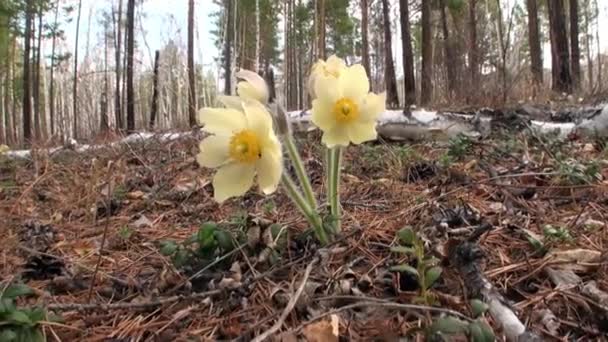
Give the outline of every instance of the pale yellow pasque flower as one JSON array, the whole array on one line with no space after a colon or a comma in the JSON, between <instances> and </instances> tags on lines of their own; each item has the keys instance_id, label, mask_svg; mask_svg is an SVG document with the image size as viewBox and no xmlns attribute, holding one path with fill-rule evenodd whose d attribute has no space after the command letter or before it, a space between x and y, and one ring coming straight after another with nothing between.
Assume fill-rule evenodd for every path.
<instances>
[{"instance_id":1,"label":"pale yellow pasque flower","mask_svg":"<svg viewBox=\"0 0 608 342\"><path fill-rule=\"evenodd\" d=\"M335 55L331 55L326 61L322 60L317 61L311 68L311 73L308 80L308 90L310 95L312 99L315 99L316 97L315 85L317 81L327 78L335 78L339 77L341 73L346 67L346 63Z\"/></svg>"},{"instance_id":2,"label":"pale yellow pasque flower","mask_svg":"<svg viewBox=\"0 0 608 342\"><path fill-rule=\"evenodd\" d=\"M0 154L3 154L9 151L10 151L10 149L7 145L1 144L0 145Z\"/></svg>"},{"instance_id":3,"label":"pale yellow pasque flower","mask_svg":"<svg viewBox=\"0 0 608 342\"><path fill-rule=\"evenodd\" d=\"M276 190L281 178L282 170L282 156L280 143L273 130L271 115L261 103L243 98L240 109L234 108L203 108L199 113L199 121L204 125L203 130L212 134L199 144L200 151L196 159L202 167L219 168L213 178L214 198L220 203L229 198L242 195L252 187L255 175L257 174L257 182L261 190L266 194L272 193Z\"/></svg>"},{"instance_id":4,"label":"pale yellow pasque flower","mask_svg":"<svg viewBox=\"0 0 608 342\"><path fill-rule=\"evenodd\" d=\"M376 119L385 109L386 93L376 94L369 92L369 80L362 65L357 64L352 66L341 69L337 77L319 77L314 84L315 92L317 96L312 103L312 122L323 131L322 142L330 148L337 146L347 146L351 143L358 144L367 141L373 140L377 137L376 126Z\"/></svg>"},{"instance_id":5,"label":"pale yellow pasque flower","mask_svg":"<svg viewBox=\"0 0 608 342\"><path fill-rule=\"evenodd\" d=\"M241 79L237 84L237 96L232 96L224 95L218 96L218 100L225 106L229 108L241 109L241 100L246 99L254 100L266 105L269 101L269 90L265 80L258 74L249 70L243 69L235 73L236 78Z\"/></svg>"}]
</instances>

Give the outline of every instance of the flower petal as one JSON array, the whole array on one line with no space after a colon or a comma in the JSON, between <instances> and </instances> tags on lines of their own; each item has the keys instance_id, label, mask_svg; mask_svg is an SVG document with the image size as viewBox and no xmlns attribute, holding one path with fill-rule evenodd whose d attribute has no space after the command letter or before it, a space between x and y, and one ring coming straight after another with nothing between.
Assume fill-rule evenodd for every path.
<instances>
[{"instance_id":1,"label":"flower petal","mask_svg":"<svg viewBox=\"0 0 608 342\"><path fill-rule=\"evenodd\" d=\"M252 130L261 138L267 137L268 135L272 133L272 118L266 107L259 102L250 100L244 100L242 104L243 106L248 123L248 127Z\"/></svg>"},{"instance_id":2,"label":"flower petal","mask_svg":"<svg viewBox=\"0 0 608 342\"><path fill-rule=\"evenodd\" d=\"M345 147L349 145L349 138L347 128L343 125L336 125L331 129L323 132L322 141L328 148L332 148L338 145Z\"/></svg>"},{"instance_id":3,"label":"flower petal","mask_svg":"<svg viewBox=\"0 0 608 342\"><path fill-rule=\"evenodd\" d=\"M336 121L332 113L333 105L325 99L315 99L312 103L312 122L323 131L328 130L332 128L336 125Z\"/></svg>"},{"instance_id":4,"label":"flower petal","mask_svg":"<svg viewBox=\"0 0 608 342\"><path fill-rule=\"evenodd\" d=\"M204 167L215 168L220 166L228 160L229 156L229 146L230 138L226 136L215 135L205 138L199 145L200 152L197 154L196 159L199 164Z\"/></svg>"},{"instance_id":5,"label":"flower petal","mask_svg":"<svg viewBox=\"0 0 608 342\"><path fill-rule=\"evenodd\" d=\"M233 197L243 195L250 189L253 184L253 180L255 172L255 168L254 164L232 163L221 167L215 175L213 179L214 197L217 202L221 203L227 199Z\"/></svg>"},{"instance_id":6,"label":"flower petal","mask_svg":"<svg viewBox=\"0 0 608 342\"><path fill-rule=\"evenodd\" d=\"M282 159L280 150L274 150L271 148L266 148L256 165L256 169L258 177L258 183L261 190L266 194L273 193L277 188L281 178L282 170Z\"/></svg>"},{"instance_id":7,"label":"flower petal","mask_svg":"<svg viewBox=\"0 0 608 342\"><path fill-rule=\"evenodd\" d=\"M326 63L326 67L331 70L334 71L342 71L342 69L346 68L346 65L343 59L340 58L335 55L331 55L327 60Z\"/></svg>"},{"instance_id":8,"label":"flower petal","mask_svg":"<svg viewBox=\"0 0 608 342\"><path fill-rule=\"evenodd\" d=\"M237 96L236 96L217 95L217 100L227 108L230 108L242 111L241 98Z\"/></svg>"},{"instance_id":9,"label":"flower petal","mask_svg":"<svg viewBox=\"0 0 608 342\"><path fill-rule=\"evenodd\" d=\"M243 112L229 108L207 108L200 109L198 116L199 125L203 125L203 130L213 134L224 135L230 135L247 127L247 121Z\"/></svg>"},{"instance_id":10,"label":"flower petal","mask_svg":"<svg viewBox=\"0 0 608 342\"><path fill-rule=\"evenodd\" d=\"M376 120L380 114L386 110L386 92L382 92L381 94L368 93L363 100L361 106L361 110L360 112L362 121L369 121Z\"/></svg>"},{"instance_id":11,"label":"flower petal","mask_svg":"<svg viewBox=\"0 0 608 342\"><path fill-rule=\"evenodd\" d=\"M363 66L359 64L356 64L345 69L341 71L340 82L341 80L341 86L343 89L343 96L354 100L362 98L369 92L369 81L367 75Z\"/></svg>"},{"instance_id":12,"label":"flower petal","mask_svg":"<svg viewBox=\"0 0 608 342\"><path fill-rule=\"evenodd\" d=\"M355 144L360 144L367 141L373 140L377 138L376 124L374 120L370 122L354 122L348 125L347 128L348 136L351 142Z\"/></svg>"},{"instance_id":13,"label":"flower petal","mask_svg":"<svg viewBox=\"0 0 608 342\"><path fill-rule=\"evenodd\" d=\"M234 75L238 78L245 80L245 82L239 82L237 85L237 90L240 97L254 99L263 103L267 103L269 98L269 91L265 80L259 75L257 73L250 70L243 69L238 72Z\"/></svg>"},{"instance_id":14,"label":"flower petal","mask_svg":"<svg viewBox=\"0 0 608 342\"><path fill-rule=\"evenodd\" d=\"M341 88L339 87L340 83L338 79L332 76L325 76L321 73L316 75L314 87L316 97L330 103L335 103L342 95Z\"/></svg>"}]
</instances>

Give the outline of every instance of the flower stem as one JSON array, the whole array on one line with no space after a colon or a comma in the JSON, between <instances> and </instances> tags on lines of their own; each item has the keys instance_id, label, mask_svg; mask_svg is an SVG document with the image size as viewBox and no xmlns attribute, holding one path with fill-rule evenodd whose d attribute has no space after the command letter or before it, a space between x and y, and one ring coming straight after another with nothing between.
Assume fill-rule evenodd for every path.
<instances>
[{"instance_id":1,"label":"flower stem","mask_svg":"<svg viewBox=\"0 0 608 342\"><path fill-rule=\"evenodd\" d=\"M294 141L293 135L290 133L285 136L285 144L287 148L287 151L293 163L295 170L297 176L304 192L304 195L310 207L315 211L317 210L318 206L312 187L310 180L307 174L303 163Z\"/></svg>"},{"instance_id":2,"label":"flower stem","mask_svg":"<svg viewBox=\"0 0 608 342\"><path fill-rule=\"evenodd\" d=\"M341 164L341 147L333 147L329 153L331 154L330 161L330 169L329 190L331 214L335 222L335 230L338 234L341 230L341 213L339 193L340 170Z\"/></svg>"},{"instance_id":3,"label":"flower stem","mask_svg":"<svg viewBox=\"0 0 608 342\"><path fill-rule=\"evenodd\" d=\"M292 179L287 175L283 173L281 181L289 196L299 209L306 218L309 223L313 228L315 232L317 237L322 245L326 245L329 241L323 226L322 220L316 211L312 209L303 196L298 190L296 185Z\"/></svg>"}]
</instances>

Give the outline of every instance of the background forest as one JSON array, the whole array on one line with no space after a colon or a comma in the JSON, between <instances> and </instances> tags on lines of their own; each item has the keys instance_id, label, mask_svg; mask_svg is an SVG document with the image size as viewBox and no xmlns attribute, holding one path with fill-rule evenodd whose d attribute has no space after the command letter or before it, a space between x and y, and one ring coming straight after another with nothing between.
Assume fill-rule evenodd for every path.
<instances>
[{"instance_id":1,"label":"background forest","mask_svg":"<svg viewBox=\"0 0 608 342\"><path fill-rule=\"evenodd\" d=\"M168 37L158 51L151 51L145 36L150 29L142 27L149 1L129 0L105 0L96 6L96 11L82 12L88 0L2 0L0 8L0 143L14 146L69 139L86 140L142 130L185 129L194 125L196 109L214 103L215 92L235 93L234 70L241 68L257 70L273 85L276 100L290 110L302 110L310 107L306 86L307 73L314 61L336 54L351 63L362 62L371 78L373 91L387 90L388 108L404 108L413 104L426 107L501 106L520 101L544 102L574 94L569 100L581 98L597 99L605 91L606 61L601 34L602 2L597 0L530 0L520 1L489 0L186 0L173 2L188 10L188 21L176 23L188 38ZM209 6L213 8L205 26L195 20L196 10ZM203 51L197 44L202 36L213 39L215 51ZM91 25L103 28L101 35L92 34ZM204 26L213 30L199 30Z\"/></svg>"}]
</instances>

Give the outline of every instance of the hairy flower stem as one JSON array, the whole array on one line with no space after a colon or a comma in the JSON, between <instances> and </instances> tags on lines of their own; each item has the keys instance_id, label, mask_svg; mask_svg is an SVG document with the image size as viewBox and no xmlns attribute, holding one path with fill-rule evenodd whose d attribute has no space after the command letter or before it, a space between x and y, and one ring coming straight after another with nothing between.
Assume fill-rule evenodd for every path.
<instances>
[{"instance_id":1,"label":"hairy flower stem","mask_svg":"<svg viewBox=\"0 0 608 342\"><path fill-rule=\"evenodd\" d=\"M335 147L330 150L329 164L329 180L328 184L330 207L332 217L335 221L335 232L338 233L341 231L341 212L339 194L340 169L341 165L341 147Z\"/></svg>"},{"instance_id":2,"label":"hairy flower stem","mask_svg":"<svg viewBox=\"0 0 608 342\"><path fill-rule=\"evenodd\" d=\"M303 163L300 155L295 144L293 136L291 133L285 134L285 144L290 158L294 166L296 174L303 190L306 199L310 207L315 211L317 210L318 206L312 186L309 178L307 174Z\"/></svg>"},{"instance_id":3,"label":"hairy flower stem","mask_svg":"<svg viewBox=\"0 0 608 342\"><path fill-rule=\"evenodd\" d=\"M281 181L289 196L299 209L313 228L319 241L322 245L326 245L329 241L323 226L322 220L316 211L312 209L302 194L300 194L296 185L292 179L287 174L283 173Z\"/></svg>"}]
</instances>

